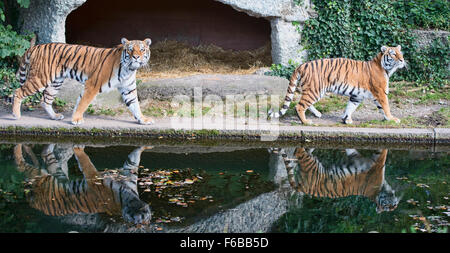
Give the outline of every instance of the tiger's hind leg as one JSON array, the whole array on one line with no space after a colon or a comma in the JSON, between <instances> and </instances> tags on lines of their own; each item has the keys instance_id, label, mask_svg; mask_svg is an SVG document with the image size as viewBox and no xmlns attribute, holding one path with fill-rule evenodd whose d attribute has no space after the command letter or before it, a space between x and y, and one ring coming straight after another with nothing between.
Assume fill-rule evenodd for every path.
<instances>
[{"instance_id":1,"label":"tiger's hind leg","mask_svg":"<svg viewBox=\"0 0 450 253\"><path fill-rule=\"evenodd\" d=\"M99 90L95 88L95 86L91 83L89 83L89 79L85 85L85 87L77 101L72 117L72 124L77 125L81 124L84 122L83 117L84 112L85 112L89 105L95 98L98 93Z\"/></svg>"},{"instance_id":2,"label":"tiger's hind leg","mask_svg":"<svg viewBox=\"0 0 450 253\"><path fill-rule=\"evenodd\" d=\"M63 81L57 81L59 82L54 82L49 85L43 92L43 100L41 103L41 105L45 110L51 119L56 120L61 120L65 117L61 114L57 113L54 112L52 105L56 95L58 92L61 86Z\"/></svg>"},{"instance_id":3,"label":"tiger's hind leg","mask_svg":"<svg viewBox=\"0 0 450 253\"><path fill-rule=\"evenodd\" d=\"M346 124L353 124L352 117L351 117L353 113L357 108L362 101L363 100L355 96L351 96L346 108L345 111L344 115L342 117L343 122Z\"/></svg>"},{"instance_id":4,"label":"tiger's hind leg","mask_svg":"<svg viewBox=\"0 0 450 253\"><path fill-rule=\"evenodd\" d=\"M312 104L308 109L315 117L320 118L322 117L322 115Z\"/></svg>"},{"instance_id":5,"label":"tiger's hind leg","mask_svg":"<svg viewBox=\"0 0 450 253\"><path fill-rule=\"evenodd\" d=\"M317 115L313 112L314 110L317 111L321 116L321 114L311 105L317 101L313 101L307 100L311 98L310 96L304 96L305 92L300 99L299 103L295 106L298 116L302 123L303 124L307 125L312 124L312 121L306 119L305 112L308 108L311 108L314 115Z\"/></svg>"},{"instance_id":6,"label":"tiger's hind leg","mask_svg":"<svg viewBox=\"0 0 450 253\"><path fill-rule=\"evenodd\" d=\"M25 98L34 94L39 91L39 83L27 80L21 87L15 90L13 97L13 102L12 113L14 118L16 119L20 119L21 117L21 105L23 101Z\"/></svg>"}]
</instances>

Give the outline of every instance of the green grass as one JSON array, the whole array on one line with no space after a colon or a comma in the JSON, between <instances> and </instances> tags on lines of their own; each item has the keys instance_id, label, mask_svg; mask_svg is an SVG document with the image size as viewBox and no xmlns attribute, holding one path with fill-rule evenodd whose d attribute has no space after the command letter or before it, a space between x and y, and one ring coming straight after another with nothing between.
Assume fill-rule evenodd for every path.
<instances>
[{"instance_id":1,"label":"green grass","mask_svg":"<svg viewBox=\"0 0 450 253\"><path fill-rule=\"evenodd\" d=\"M406 98L410 99L415 100L414 104L431 104L437 102L441 100L450 100L450 91L449 87L444 87L438 91L431 90L427 92L424 88L418 87L411 83L401 82L391 83L390 92L388 98L394 102L398 102L401 103Z\"/></svg>"}]
</instances>

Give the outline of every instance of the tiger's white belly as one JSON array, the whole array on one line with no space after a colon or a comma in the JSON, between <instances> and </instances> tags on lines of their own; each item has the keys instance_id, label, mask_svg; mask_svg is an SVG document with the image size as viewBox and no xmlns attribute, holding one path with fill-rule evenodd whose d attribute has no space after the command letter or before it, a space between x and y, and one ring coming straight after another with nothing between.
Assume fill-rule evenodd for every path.
<instances>
[{"instance_id":1,"label":"tiger's white belly","mask_svg":"<svg viewBox=\"0 0 450 253\"><path fill-rule=\"evenodd\" d=\"M340 95L352 97L352 96L358 99L363 100L367 98L371 99L373 97L372 93L368 90L347 84L342 83L344 84L336 84L328 88L327 91L330 92Z\"/></svg>"}]
</instances>

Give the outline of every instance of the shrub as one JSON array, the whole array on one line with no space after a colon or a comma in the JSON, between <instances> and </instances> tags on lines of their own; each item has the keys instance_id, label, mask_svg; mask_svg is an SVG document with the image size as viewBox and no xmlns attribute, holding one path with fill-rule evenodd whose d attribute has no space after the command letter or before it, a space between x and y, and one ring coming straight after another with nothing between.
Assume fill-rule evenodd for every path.
<instances>
[{"instance_id":1,"label":"shrub","mask_svg":"<svg viewBox=\"0 0 450 253\"><path fill-rule=\"evenodd\" d=\"M15 2L8 1L1 1L0 4L0 97L11 97L14 90L21 86L15 76L19 63L18 58L22 56L30 46L31 35L21 35L16 32L11 24L7 24L6 20L11 20L5 14L4 9L7 7L13 7L16 2L21 7L28 8L30 0L15 0ZM40 100L40 94L38 94L25 101L32 101L35 103Z\"/></svg>"}]
</instances>

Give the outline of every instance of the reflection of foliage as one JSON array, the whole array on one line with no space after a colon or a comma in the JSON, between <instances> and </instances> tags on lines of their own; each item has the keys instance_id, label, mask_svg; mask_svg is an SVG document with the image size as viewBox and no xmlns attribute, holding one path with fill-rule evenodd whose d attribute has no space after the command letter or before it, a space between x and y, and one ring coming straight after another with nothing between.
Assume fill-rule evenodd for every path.
<instances>
[{"instance_id":1,"label":"reflection of foliage","mask_svg":"<svg viewBox=\"0 0 450 253\"><path fill-rule=\"evenodd\" d=\"M12 145L0 145L0 164L2 164L0 171L0 232L18 232L37 231L35 226L36 224L30 221L23 223L18 221L19 217L25 216L30 210L23 206L25 199L23 180L24 177L22 173L18 172L13 164L9 161L9 157L12 152Z\"/></svg>"},{"instance_id":2,"label":"reflection of foliage","mask_svg":"<svg viewBox=\"0 0 450 253\"><path fill-rule=\"evenodd\" d=\"M450 157L445 153L423 153L404 151L390 151L387 160L385 178L396 189L397 194L403 197L395 211L376 214L375 204L366 198L359 196L353 196L339 199L317 198L304 196L299 206L292 207L273 227L274 232L368 232L372 231L385 232L446 232L449 225L449 180ZM326 153L318 150L322 159L327 158ZM328 159L333 159L333 155L329 155Z\"/></svg>"},{"instance_id":3,"label":"reflection of foliage","mask_svg":"<svg viewBox=\"0 0 450 253\"><path fill-rule=\"evenodd\" d=\"M319 232L323 233L336 232L363 232L364 227L368 222L375 226L378 222L371 218L376 216L375 204L366 198L359 196L353 196L340 199L317 198L305 196L302 201L302 207L292 209L279 220L273 229L278 232L288 232L292 233L311 232Z\"/></svg>"}]
</instances>

